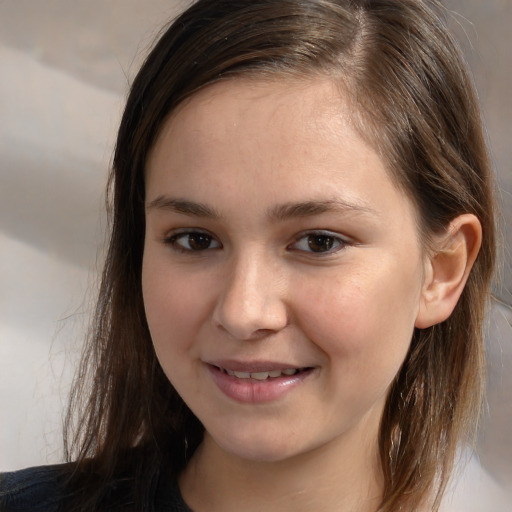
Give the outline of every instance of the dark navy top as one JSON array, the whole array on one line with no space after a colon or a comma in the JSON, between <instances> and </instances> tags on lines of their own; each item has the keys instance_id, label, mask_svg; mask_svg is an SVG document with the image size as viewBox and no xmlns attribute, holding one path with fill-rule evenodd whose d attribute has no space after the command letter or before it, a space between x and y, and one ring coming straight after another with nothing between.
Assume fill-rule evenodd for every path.
<instances>
[{"instance_id":1,"label":"dark navy top","mask_svg":"<svg viewBox=\"0 0 512 512\"><path fill-rule=\"evenodd\" d=\"M62 508L66 492L64 482L70 471L70 464L35 467L13 472L0 474L0 512L64 512ZM192 512L182 499L177 483L169 484L161 479L149 499L149 512ZM123 480L112 482L111 487L115 490L117 495L123 492ZM107 502L106 511L109 508Z\"/></svg>"}]
</instances>

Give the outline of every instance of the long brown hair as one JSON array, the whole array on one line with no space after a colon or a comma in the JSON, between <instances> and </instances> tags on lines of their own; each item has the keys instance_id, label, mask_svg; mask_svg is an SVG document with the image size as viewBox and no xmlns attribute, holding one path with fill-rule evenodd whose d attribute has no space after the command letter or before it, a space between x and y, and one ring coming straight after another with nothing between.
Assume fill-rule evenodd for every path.
<instances>
[{"instance_id":1,"label":"long brown hair","mask_svg":"<svg viewBox=\"0 0 512 512\"><path fill-rule=\"evenodd\" d=\"M78 460L75 484L82 487L80 510L94 510L112 475L131 473L137 510L144 510L153 468L166 463L176 475L202 439L202 426L177 394L157 363L145 317L141 287L141 269L145 228L144 205L145 194L144 173L147 156L166 118L183 100L209 84L250 74L278 79L287 75L304 77L329 76L348 94L359 133L383 156L392 177L418 207L423 240L428 247L429 235L441 231L459 214L474 213L483 226L483 244L464 291L451 317L441 324L414 333L408 355L390 391L380 427L380 455L385 484L380 511L413 510L428 499L436 510L451 470L458 442L471 440L482 397L483 373L482 324L495 255L492 178L474 89L459 51L446 28L441 5L434 0L200 0L188 9L162 34L133 82L119 130L111 177L112 231L93 328L76 381L67 420L67 457Z\"/></svg>"}]
</instances>

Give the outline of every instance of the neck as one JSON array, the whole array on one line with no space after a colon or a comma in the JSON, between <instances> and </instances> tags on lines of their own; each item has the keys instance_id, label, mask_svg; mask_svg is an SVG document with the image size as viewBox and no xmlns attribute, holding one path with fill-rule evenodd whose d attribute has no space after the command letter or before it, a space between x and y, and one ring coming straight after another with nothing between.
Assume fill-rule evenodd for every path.
<instances>
[{"instance_id":1,"label":"neck","mask_svg":"<svg viewBox=\"0 0 512 512\"><path fill-rule=\"evenodd\" d=\"M180 485L184 499L195 512L227 512L243 510L249 512L265 510L269 512L298 512L315 510L343 512L375 512L378 508L382 494L382 479L376 442L368 443L348 435L310 451L282 461L249 461L223 451L207 433L203 442L181 476Z\"/></svg>"}]
</instances>

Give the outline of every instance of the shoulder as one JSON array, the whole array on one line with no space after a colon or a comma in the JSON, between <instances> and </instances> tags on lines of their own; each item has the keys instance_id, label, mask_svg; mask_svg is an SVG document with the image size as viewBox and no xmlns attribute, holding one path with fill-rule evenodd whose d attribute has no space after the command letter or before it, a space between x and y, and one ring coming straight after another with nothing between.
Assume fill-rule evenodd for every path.
<instances>
[{"instance_id":1,"label":"shoulder","mask_svg":"<svg viewBox=\"0 0 512 512\"><path fill-rule=\"evenodd\" d=\"M36 467L0 474L0 512L57 512L62 501L64 492L64 481L70 473L70 464L62 464L61 465L45 466Z\"/></svg>"},{"instance_id":2,"label":"shoulder","mask_svg":"<svg viewBox=\"0 0 512 512\"><path fill-rule=\"evenodd\" d=\"M59 465L34 467L17 471L0 474L0 512L60 512L67 507L70 501L74 503L91 494L91 489L97 490L97 482L89 481L80 483L79 487L73 486L76 494L70 490L69 480L77 466L72 463ZM176 478L171 477L156 470L154 483L149 482L145 499L147 507L155 512L191 512L190 508L183 501ZM136 504L133 498L133 491L137 484L137 479L129 472L105 482L100 482L102 490L98 495L95 510L105 510L111 512L115 510L135 510Z\"/></svg>"},{"instance_id":3,"label":"shoulder","mask_svg":"<svg viewBox=\"0 0 512 512\"><path fill-rule=\"evenodd\" d=\"M192 511L185 502L182 497L177 481L162 481L162 478L159 483L155 498L155 512L163 511L174 512L192 512Z\"/></svg>"}]
</instances>

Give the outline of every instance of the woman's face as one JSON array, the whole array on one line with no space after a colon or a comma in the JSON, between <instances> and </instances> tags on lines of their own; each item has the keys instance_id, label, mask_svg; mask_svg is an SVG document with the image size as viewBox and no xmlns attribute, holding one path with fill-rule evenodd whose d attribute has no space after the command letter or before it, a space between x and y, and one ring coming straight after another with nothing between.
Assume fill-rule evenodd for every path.
<instances>
[{"instance_id":1,"label":"woman's face","mask_svg":"<svg viewBox=\"0 0 512 512\"><path fill-rule=\"evenodd\" d=\"M288 81L262 82L239 79L207 87L182 105L165 124L147 162L146 231L142 278L145 309L156 353L164 371L180 395L205 426L207 438L227 453L255 460L281 460L322 447L357 439L372 443L376 438L387 392L406 355L417 316L423 284L424 262L413 204L390 180L381 158L353 131L350 115L337 88L329 80L298 83Z\"/></svg>"}]
</instances>

